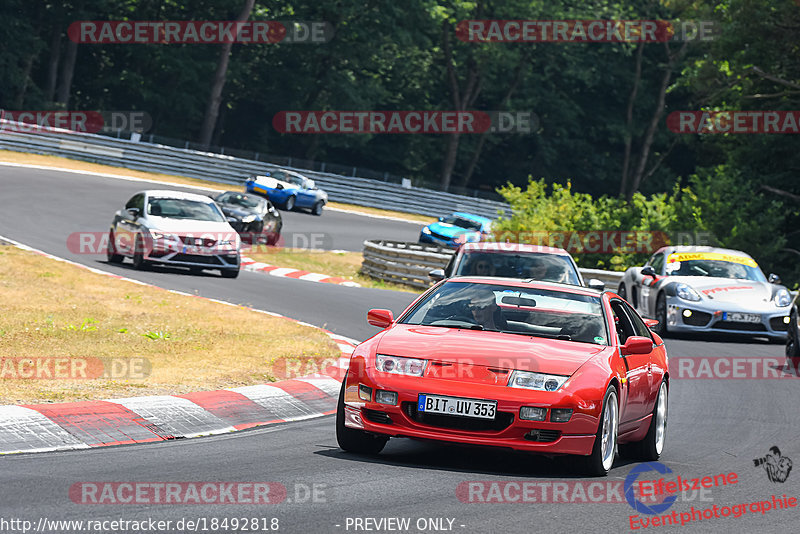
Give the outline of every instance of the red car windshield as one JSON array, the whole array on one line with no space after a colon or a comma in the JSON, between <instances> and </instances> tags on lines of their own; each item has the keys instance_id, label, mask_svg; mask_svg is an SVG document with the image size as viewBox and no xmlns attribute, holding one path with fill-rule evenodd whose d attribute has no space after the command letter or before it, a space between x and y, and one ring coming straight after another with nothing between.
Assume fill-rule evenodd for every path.
<instances>
[{"instance_id":1,"label":"red car windshield","mask_svg":"<svg viewBox=\"0 0 800 534\"><path fill-rule=\"evenodd\" d=\"M550 289L530 288L508 285L497 285L452 281L440 286L397 321L402 324L495 331L514 334L553 338L604 345L608 344L608 335L600 297Z\"/></svg>"}]
</instances>

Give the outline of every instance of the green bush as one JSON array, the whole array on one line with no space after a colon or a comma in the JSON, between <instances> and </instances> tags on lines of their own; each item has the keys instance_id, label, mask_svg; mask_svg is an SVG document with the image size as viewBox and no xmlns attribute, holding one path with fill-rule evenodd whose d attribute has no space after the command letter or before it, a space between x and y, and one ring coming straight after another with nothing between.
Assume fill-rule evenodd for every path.
<instances>
[{"instance_id":1,"label":"green bush","mask_svg":"<svg viewBox=\"0 0 800 534\"><path fill-rule=\"evenodd\" d=\"M763 263L766 271L779 263L779 253L785 246L785 239L776 231L782 220L779 203L774 203L747 187L747 181L721 167L705 173L692 176L686 188L677 183L671 192L646 196L636 193L630 203L621 198L606 196L595 198L588 194L571 191L571 183L547 185L544 180L530 180L526 189L509 184L497 190L513 208L510 217L497 219L494 227L496 240L560 246L568 249L581 267L622 271L631 266L643 264L661 244L704 244L734 248L747 252ZM581 249L578 241L568 241L573 232L634 232L642 239L652 239L652 247L645 240L627 249L617 247L610 253L592 253Z\"/></svg>"}]
</instances>

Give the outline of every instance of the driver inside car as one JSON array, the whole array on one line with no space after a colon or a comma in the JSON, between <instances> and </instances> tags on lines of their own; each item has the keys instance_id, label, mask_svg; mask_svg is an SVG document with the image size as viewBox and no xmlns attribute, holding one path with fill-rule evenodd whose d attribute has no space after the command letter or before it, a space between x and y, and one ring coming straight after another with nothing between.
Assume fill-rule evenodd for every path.
<instances>
[{"instance_id":1,"label":"driver inside car","mask_svg":"<svg viewBox=\"0 0 800 534\"><path fill-rule=\"evenodd\" d=\"M488 293L474 296L470 299L469 308L472 318L486 330L507 330L507 324L495 299L494 293Z\"/></svg>"}]
</instances>

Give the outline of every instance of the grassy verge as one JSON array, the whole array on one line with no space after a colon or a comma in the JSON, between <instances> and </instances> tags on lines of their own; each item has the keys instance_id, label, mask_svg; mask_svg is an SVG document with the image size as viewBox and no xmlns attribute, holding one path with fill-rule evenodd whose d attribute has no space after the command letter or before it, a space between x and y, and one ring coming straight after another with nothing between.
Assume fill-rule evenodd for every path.
<instances>
[{"instance_id":1,"label":"grassy verge","mask_svg":"<svg viewBox=\"0 0 800 534\"><path fill-rule=\"evenodd\" d=\"M259 246L258 248L246 253L248 257L267 264L325 274L331 276L340 277L357 282L365 287L398 290L410 292L421 292L410 287L374 279L359 273L363 257L361 252L338 252Z\"/></svg>"},{"instance_id":2,"label":"grassy verge","mask_svg":"<svg viewBox=\"0 0 800 534\"><path fill-rule=\"evenodd\" d=\"M68 169L120 175L180 185L190 185L206 187L221 191L228 190L232 186L187 177L140 171L70 159L56 156L30 154L4 150L0 150L0 161L13 163L52 166ZM359 213L370 215L388 216L416 222L427 223L436 222L436 218L396 211L373 208L337 202L331 202L329 206Z\"/></svg>"},{"instance_id":3,"label":"grassy verge","mask_svg":"<svg viewBox=\"0 0 800 534\"><path fill-rule=\"evenodd\" d=\"M338 348L323 332L285 319L135 284L101 275L10 246L0 246L0 295L4 304L0 320L0 405L33 402L57 402L159 394L175 394L263 383L286 377L281 369L310 368L315 368L314 362L341 356ZM111 357L123 364L130 358L144 359L151 371L146 378L46 379L19 379L19 359L49 361L55 358L76 360Z\"/></svg>"}]
</instances>

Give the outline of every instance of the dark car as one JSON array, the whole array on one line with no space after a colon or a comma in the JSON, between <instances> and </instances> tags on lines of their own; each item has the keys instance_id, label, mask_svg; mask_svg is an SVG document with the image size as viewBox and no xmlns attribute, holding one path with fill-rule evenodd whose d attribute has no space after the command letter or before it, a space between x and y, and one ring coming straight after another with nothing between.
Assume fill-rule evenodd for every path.
<instances>
[{"instance_id":1,"label":"dark car","mask_svg":"<svg viewBox=\"0 0 800 534\"><path fill-rule=\"evenodd\" d=\"M244 242L255 244L265 243L269 245L275 245L279 240L282 227L282 217L269 200L257 195L231 191L227 191L212 197L222 210L231 226L238 232Z\"/></svg>"}]
</instances>

